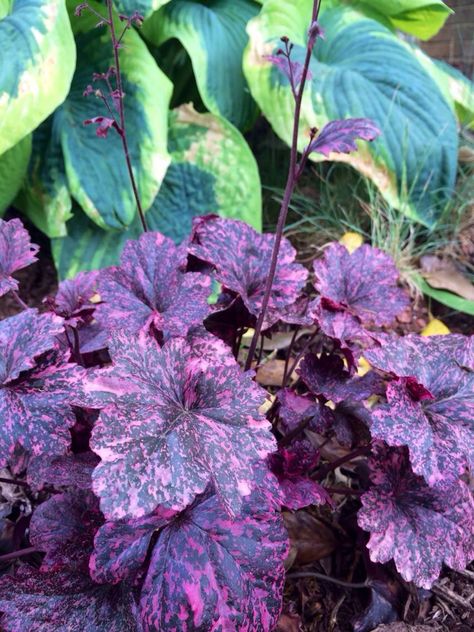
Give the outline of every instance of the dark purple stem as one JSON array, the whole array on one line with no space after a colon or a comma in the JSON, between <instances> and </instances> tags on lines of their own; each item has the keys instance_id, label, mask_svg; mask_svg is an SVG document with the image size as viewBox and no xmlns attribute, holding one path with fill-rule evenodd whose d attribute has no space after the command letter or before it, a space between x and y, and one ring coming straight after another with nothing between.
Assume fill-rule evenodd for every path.
<instances>
[{"instance_id":1,"label":"dark purple stem","mask_svg":"<svg viewBox=\"0 0 474 632\"><path fill-rule=\"evenodd\" d=\"M119 134L121 138L127 166L140 219L144 232L148 230L135 178L132 167L129 151L127 137L124 112L122 82L120 67L119 52L119 43L117 39L113 17L112 0L107 0L107 5L109 20L109 24L113 47L117 87L120 96L119 101L120 130Z\"/></svg>"},{"instance_id":2,"label":"dark purple stem","mask_svg":"<svg viewBox=\"0 0 474 632\"><path fill-rule=\"evenodd\" d=\"M19 295L14 289L10 290L11 293L18 305L23 309L29 309L28 305L21 299Z\"/></svg>"},{"instance_id":3,"label":"dark purple stem","mask_svg":"<svg viewBox=\"0 0 474 632\"><path fill-rule=\"evenodd\" d=\"M290 202L299 177L304 166L303 160L297 168L298 149L297 149L299 130L302 100L312 53L315 41L315 37L309 36L305 59L300 84L296 95L290 162L288 176L277 225L270 266L260 313L258 318L246 361L245 370L249 370L254 356L268 306L277 265L279 251ZM317 21L320 5L320 0L314 0L312 13L311 26ZM308 156L304 156L304 163Z\"/></svg>"},{"instance_id":4,"label":"dark purple stem","mask_svg":"<svg viewBox=\"0 0 474 632\"><path fill-rule=\"evenodd\" d=\"M310 571L302 572L297 572L289 573L285 576L290 579L309 578L319 579L320 580L325 581L344 587L354 589L359 589L368 588L368 584L365 582L349 582L337 579L320 573Z\"/></svg>"},{"instance_id":5,"label":"dark purple stem","mask_svg":"<svg viewBox=\"0 0 474 632\"><path fill-rule=\"evenodd\" d=\"M323 480L327 475L329 473L344 464L351 461L356 458L360 456L366 456L369 454L370 450L369 446L364 446L358 448L351 452L333 461L320 469L316 474L314 478L317 480Z\"/></svg>"},{"instance_id":6,"label":"dark purple stem","mask_svg":"<svg viewBox=\"0 0 474 632\"><path fill-rule=\"evenodd\" d=\"M24 549L23 549L6 554L0 556L0 562L3 562L16 559L30 554L37 553L41 553L34 547L29 547Z\"/></svg>"},{"instance_id":7,"label":"dark purple stem","mask_svg":"<svg viewBox=\"0 0 474 632\"><path fill-rule=\"evenodd\" d=\"M28 483L25 481L13 479L3 478L5 477L0 477L0 483L4 483L14 485L27 487Z\"/></svg>"}]
</instances>

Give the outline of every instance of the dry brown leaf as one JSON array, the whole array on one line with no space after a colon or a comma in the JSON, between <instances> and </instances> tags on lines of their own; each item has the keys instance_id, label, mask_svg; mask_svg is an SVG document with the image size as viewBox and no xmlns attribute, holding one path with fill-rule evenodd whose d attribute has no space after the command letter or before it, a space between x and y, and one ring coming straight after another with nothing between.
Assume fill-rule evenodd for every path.
<instances>
[{"instance_id":1,"label":"dry brown leaf","mask_svg":"<svg viewBox=\"0 0 474 632\"><path fill-rule=\"evenodd\" d=\"M290 540L290 552L287 561L285 565L287 569L295 564L298 565L310 564L330 555L335 549L337 544L334 532L322 521L305 510L301 510L293 513L287 512L283 512L283 516Z\"/></svg>"},{"instance_id":2,"label":"dry brown leaf","mask_svg":"<svg viewBox=\"0 0 474 632\"><path fill-rule=\"evenodd\" d=\"M422 274L428 284L437 289L447 290L456 294L467 300L474 300L474 284L456 268L455 264L451 260L443 259L434 255L424 255L420 260Z\"/></svg>"},{"instance_id":3,"label":"dry brown leaf","mask_svg":"<svg viewBox=\"0 0 474 632\"><path fill-rule=\"evenodd\" d=\"M259 367L256 374L256 381L263 386L282 386L286 361L278 359L271 359ZM296 380L298 376L294 371L291 376L291 380Z\"/></svg>"},{"instance_id":4,"label":"dry brown leaf","mask_svg":"<svg viewBox=\"0 0 474 632\"><path fill-rule=\"evenodd\" d=\"M301 620L298 614L282 614L279 620L276 628L276 632L299 632L301 628Z\"/></svg>"},{"instance_id":5,"label":"dry brown leaf","mask_svg":"<svg viewBox=\"0 0 474 632\"><path fill-rule=\"evenodd\" d=\"M272 334L271 338L264 337L263 347L264 351L282 350L288 348L294 335L294 331L290 331L288 332L279 332ZM242 336L242 347L249 347L254 333L254 329L250 329ZM315 327L307 327L299 330L295 338L295 341L299 340L302 336L315 333Z\"/></svg>"}]
</instances>

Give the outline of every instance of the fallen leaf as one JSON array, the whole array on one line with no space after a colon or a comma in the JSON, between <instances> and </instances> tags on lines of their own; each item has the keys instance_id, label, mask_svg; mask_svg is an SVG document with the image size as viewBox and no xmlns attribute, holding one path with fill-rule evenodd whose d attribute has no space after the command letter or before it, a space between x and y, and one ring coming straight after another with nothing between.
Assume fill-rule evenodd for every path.
<instances>
[{"instance_id":1,"label":"fallen leaf","mask_svg":"<svg viewBox=\"0 0 474 632\"><path fill-rule=\"evenodd\" d=\"M290 540L290 550L287 561L284 565L287 569L294 565L303 565L313 563L331 554L335 549L337 544L334 532L322 521L305 510L301 510L292 513L288 512L283 512L283 516Z\"/></svg>"},{"instance_id":2,"label":"fallen leaf","mask_svg":"<svg viewBox=\"0 0 474 632\"><path fill-rule=\"evenodd\" d=\"M282 386L285 367L285 361L278 359L271 359L257 369L256 380L259 384L266 386ZM291 380L297 379L298 375L293 371L291 376Z\"/></svg>"},{"instance_id":3,"label":"fallen leaf","mask_svg":"<svg viewBox=\"0 0 474 632\"><path fill-rule=\"evenodd\" d=\"M295 331L290 331L286 332L280 332L272 334L271 338L265 337L263 344L263 350L266 351L281 350L289 347L294 335ZM246 333L242 336L242 347L249 347L254 334L254 329L248 329ZM295 338L295 342L303 336L314 333L316 327L306 327L299 330Z\"/></svg>"},{"instance_id":4,"label":"fallen leaf","mask_svg":"<svg viewBox=\"0 0 474 632\"><path fill-rule=\"evenodd\" d=\"M295 614L282 614L279 620L276 628L276 632L300 632L301 620L299 615Z\"/></svg>"},{"instance_id":5,"label":"fallen leaf","mask_svg":"<svg viewBox=\"0 0 474 632\"><path fill-rule=\"evenodd\" d=\"M426 336L442 335L451 333L448 327L440 320L436 318L432 318L424 328L421 332L421 335Z\"/></svg>"},{"instance_id":6,"label":"fallen leaf","mask_svg":"<svg viewBox=\"0 0 474 632\"><path fill-rule=\"evenodd\" d=\"M356 232L349 231L345 233L340 237L339 242L346 247L350 254L363 244L363 239L362 235Z\"/></svg>"},{"instance_id":7,"label":"fallen leaf","mask_svg":"<svg viewBox=\"0 0 474 632\"><path fill-rule=\"evenodd\" d=\"M474 284L465 276L460 272L451 260L443 259L434 255L424 255L420 260L422 275L431 287L450 291L467 300L474 300Z\"/></svg>"}]
</instances>

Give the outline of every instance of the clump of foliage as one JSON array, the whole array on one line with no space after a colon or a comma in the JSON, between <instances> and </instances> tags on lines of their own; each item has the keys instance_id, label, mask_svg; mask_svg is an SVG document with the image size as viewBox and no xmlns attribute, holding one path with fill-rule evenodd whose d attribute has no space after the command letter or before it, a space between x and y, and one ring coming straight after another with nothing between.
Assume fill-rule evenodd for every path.
<instances>
[{"instance_id":1,"label":"clump of foliage","mask_svg":"<svg viewBox=\"0 0 474 632\"><path fill-rule=\"evenodd\" d=\"M305 59L299 62L287 37L270 62L288 77L295 105L290 169L276 235L261 234L243 222L210 214L195 218L189 235L179 246L158 231L147 231L124 246L120 264L62 282L55 297L48 297L41 312L22 303L12 274L33 262L36 252L19 220L0 221L1 293L12 292L23 311L0 322L1 411L0 459L9 476L2 483L22 486L34 510L22 524L18 548L0 559L11 566L0 579L0 608L3 630L19 632L72 630L128 632L141 631L273 630L280 615L289 542L281 509L296 512L310 506L333 511L337 494L347 494L356 509L351 526L364 559L368 586L374 563L388 564L386 572L429 589L445 565L462 570L474 556L474 500L465 478L473 465L474 339L456 335L429 338L389 335L386 330L409 302L390 257L367 244L350 253L340 244L330 244L311 272L295 261L296 251L282 235L291 197L310 154L354 151L357 139L375 140L380 130L367 118L332 121L320 131L313 127L300 158L297 149L302 101L314 45L322 33L318 20L319 3L314 1ZM280 332L294 330L293 344L300 328L308 328L302 345L287 347L281 388L270 394L255 381L258 345ZM357 463L352 484L334 489L329 482L331 472L349 462ZM330 440L338 444L344 455L332 460L323 457L323 448ZM99 135L115 130L121 137L124 127L97 119ZM255 330L248 351L241 341L249 329ZM362 356L371 365L364 375L358 370Z\"/></svg>"}]
</instances>

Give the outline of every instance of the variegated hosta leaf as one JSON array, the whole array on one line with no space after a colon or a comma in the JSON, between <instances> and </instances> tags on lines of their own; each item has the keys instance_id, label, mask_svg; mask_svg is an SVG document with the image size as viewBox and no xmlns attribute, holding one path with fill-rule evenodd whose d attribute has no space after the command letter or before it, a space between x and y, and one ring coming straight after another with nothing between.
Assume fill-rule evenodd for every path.
<instances>
[{"instance_id":1,"label":"variegated hosta leaf","mask_svg":"<svg viewBox=\"0 0 474 632\"><path fill-rule=\"evenodd\" d=\"M390 28L368 17L354 8L344 4L324 9L319 21L325 31L325 39L316 43L310 65L311 77L303 99L299 143L301 150L308 144L308 130L313 127L321 128L332 119L370 118L382 132L380 137L370 144L361 143L357 154L330 153L330 159L349 163L374 182L388 201L408 215L427 225L433 224L453 190L456 172L458 139L455 120L448 104L434 81L415 58L408 44L400 40ZM291 55L294 62L301 62L304 56L313 0L299 0L283 3L279 0L268 0L257 17L250 21L247 28L250 38L244 59L244 69L252 94L277 133L287 144L291 142L294 101L288 80L268 59L280 46L280 36L285 33L295 45ZM313 153L311 159L320 161L323 157Z\"/></svg>"},{"instance_id":2,"label":"variegated hosta leaf","mask_svg":"<svg viewBox=\"0 0 474 632\"><path fill-rule=\"evenodd\" d=\"M373 435L394 446L407 445L414 473L424 477L430 486L449 486L468 467L474 468L474 338L451 334L431 337L413 335L385 340L381 347L369 350L364 354L372 366L403 379L390 383L387 389L387 404L383 404L373 411L371 429Z\"/></svg>"},{"instance_id":3,"label":"variegated hosta leaf","mask_svg":"<svg viewBox=\"0 0 474 632\"><path fill-rule=\"evenodd\" d=\"M198 272L184 273L188 255L183 247L177 247L172 240L158 232L147 232L136 241L127 242L121 256L121 265L104 270L99 276L99 291L102 302L97 308L96 317L99 323L107 330L124 329L131 335L142 333L162 333L166 338L170 336L185 336L191 327L201 325L209 311L207 299L211 291L211 278Z\"/></svg>"},{"instance_id":4,"label":"variegated hosta leaf","mask_svg":"<svg viewBox=\"0 0 474 632\"><path fill-rule=\"evenodd\" d=\"M239 294L249 312L256 318L260 313L271 260L271 255L275 238L273 234L260 234L243 222L218 218L214 215L195 219L188 252L214 267L215 277L225 288ZM296 252L287 239L283 238L280 248L277 267L263 327L269 328L280 319L284 320L287 311L296 310L296 302L307 278L307 270L301 265L295 262Z\"/></svg>"},{"instance_id":5,"label":"variegated hosta leaf","mask_svg":"<svg viewBox=\"0 0 474 632\"><path fill-rule=\"evenodd\" d=\"M24 564L17 570L14 576L4 575L0 580L0 610L3 614L0 620L3 632L65 632L65 629L84 632L142 632L134 596L131 588L125 585L112 586L95 584L87 575L60 571L45 573Z\"/></svg>"},{"instance_id":6,"label":"variegated hosta leaf","mask_svg":"<svg viewBox=\"0 0 474 632\"><path fill-rule=\"evenodd\" d=\"M21 186L26 175L31 152L32 142L31 135L27 135L18 143L2 154L0 156L0 215L2 215L12 202Z\"/></svg>"},{"instance_id":7,"label":"variegated hosta leaf","mask_svg":"<svg viewBox=\"0 0 474 632\"><path fill-rule=\"evenodd\" d=\"M11 276L15 272L28 266L37 261L36 255L40 247L31 243L30 236L20 220L15 218L9 221L0 220L0 297L11 290L18 290L18 281Z\"/></svg>"},{"instance_id":8,"label":"variegated hosta leaf","mask_svg":"<svg viewBox=\"0 0 474 632\"><path fill-rule=\"evenodd\" d=\"M257 113L256 105L249 93L242 69L242 57L248 38L245 28L248 21L258 13L258 6L251 0L214 0L204 3L199 0L173 0L143 24L144 37L155 45L159 45L172 38L177 38L185 48L190 56L200 95L207 109L214 114L222 116L241 129L250 127Z\"/></svg>"},{"instance_id":9,"label":"variegated hosta leaf","mask_svg":"<svg viewBox=\"0 0 474 632\"><path fill-rule=\"evenodd\" d=\"M408 296L397 285L399 274L391 257L380 250L365 244L356 249L351 255L343 244L333 243L324 251L324 257L315 261L313 265L316 277L315 286L324 299L329 299L336 308L340 308L359 318L364 323L373 323L380 326L391 323L395 318L408 304Z\"/></svg>"},{"instance_id":10,"label":"variegated hosta leaf","mask_svg":"<svg viewBox=\"0 0 474 632\"><path fill-rule=\"evenodd\" d=\"M37 127L66 98L74 70L76 58L74 42L64 0L2 0L0 7L0 67L2 71L0 75L0 154L14 146L23 138Z\"/></svg>"},{"instance_id":11,"label":"variegated hosta leaf","mask_svg":"<svg viewBox=\"0 0 474 632\"><path fill-rule=\"evenodd\" d=\"M33 514L30 525L30 542L39 550L46 553L40 569L45 572L64 570L88 573L90 556L93 550L93 542L95 534L103 522L103 517L99 509L99 501L91 491L73 490L66 493L54 495L37 507Z\"/></svg>"},{"instance_id":12,"label":"variegated hosta leaf","mask_svg":"<svg viewBox=\"0 0 474 632\"><path fill-rule=\"evenodd\" d=\"M406 449L402 448L393 449L379 444L376 450L376 455L371 464L373 487L361 497L362 507L358 516L359 525L371 534L368 545L373 562L385 563L392 559L403 578L425 588L430 588L441 572L443 563L457 570L463 570L474 556L474 502L468 487L463 481L457 481L445 490L429 488L422 478L412 473Z\"/></svg>"},{"instance_id":13,"label":"variegated hosta leaf","mask_svg":"<svg viewBox=\"0 0 474 632\"><path fill-rule=\"evenodd\" d=\"M32 151L25 180L19 195L15 201L15 206L19 208L39 229L52 238L66 236L66 223L72 216L72 202L66 179L62 150L60 145L58 119L53 115L38 127L33 134Z\"/></svg>"},{"instance_id":14,"label":"variegated hosta leaf","mask_svg":"<svg viewBox=\"0 0 474 632\"><path fill-rule=\"evenodd\" d=\"M173 509L184 509L212 480L229 513L236 514L241 507L242 497L250 493L253 482L253 464L273 451L275 443L267 421L257 412L264 399L264 392L252 380L251 375L242 373L237 364L230 366L199 359L183 339L172 339L160 349L152 337L133 338L126 331L111 336L109 349L113 360L112 366L103 370L93 371L83 383L79 401L88 406L103 409L93 431L92 448L102 459L93 475L95 492L101 497L101 507L108 518L119 519L129 516L138 517L151 513L159 503Z\"/></svg>"},{"instance_id":15,"label":"variegated hosta leaf","mask_svg":"<svg viewBox=\"0 0 474 632\"><path fill-rule=\"evenodd\" d=\"M249 147L240 132L224 119L210 114L198 114L189 104L178 108L170 113L168 146L172 160L160 190L146 216L149 229L162 232L178 243L187 238L191 229L193 217L211 212L227 217L242 219L257 229L261 230L261 188L257 164ZM63 239L53 240L53 254L60 278L74 276L80 269L95 269L117 264L126 240L138 238L142 231L138 217L126 231L112 233L102 230L77 209L72 220L68 221L68 236Z\"/></svg>"},{"instance_id":16,"label":"variegated hosta leaf","mask_svg":"<svg viewBox=\"0 0 474 632\"><path fill-rule=\"evenodd\" d=\"M106 138L97 138L91 126L84 126L83 122L100 114L109 115L104 104L93 96L84 97L83 93L94 72L104 74L113 63L113 55L108 29L94 28L99 18L85 10L81 16L72 18L78 48L81 52L69 95L62 107L55 114L55 125L59 126L69 188L72 194L92 220L105 229L122 230L133 222L136 214L136 206L119 135L112 129ZM120 56L127 134L132 163L143 206L146 211L155 198L169 163L167 148L167 116L172 87L168 79L157 66L143 41L134 29L129 29L124 38L124 46L120 50ZM94 86L107 93L107 88L103 83L95 82ZM95 10L104 11L101 5L90 2ZM117 29L121 28L118 20Z\"/></svg>"}]
</instances>

